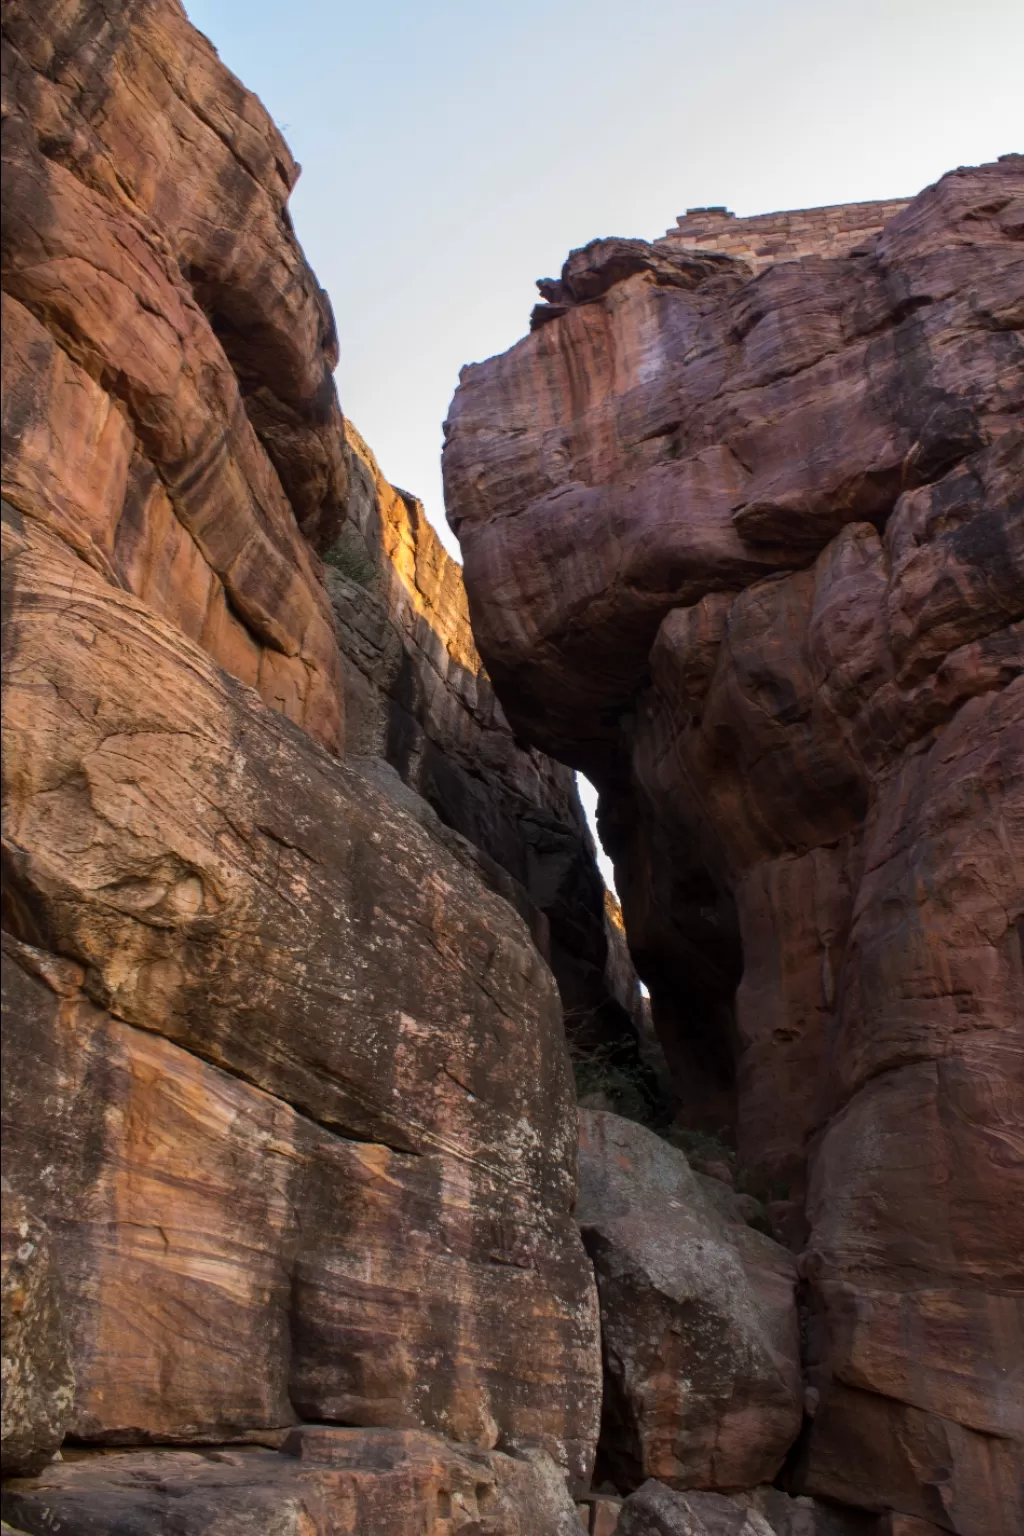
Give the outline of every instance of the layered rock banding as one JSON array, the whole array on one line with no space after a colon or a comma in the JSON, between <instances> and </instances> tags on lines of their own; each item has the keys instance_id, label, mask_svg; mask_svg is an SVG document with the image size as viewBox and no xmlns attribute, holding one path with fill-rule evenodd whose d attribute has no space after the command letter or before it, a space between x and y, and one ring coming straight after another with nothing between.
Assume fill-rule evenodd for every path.
<instances>
[{"instance_id":1,"label":"layered rock banding","mask_svg":"<svg viewBox=\"0 0 1024 1536\"><path fill-rule=\"evenodd\" d=\"M580 1526L564 1483L551 1462L542 1456L515 1458L496 1452L473 1452L413 1431L314 1428L292 1431L279 1452L251 1447L221 1448L215 1454L165 1450L88 1456L50 1468L31 1484L14 1483L7 1498L10 1511L28 1534L58 1529L68 1536L93 1536L100 1531L162 1536L171 1529L183 1536L310 1536L390 1536L413 1531L424 1536L474 1536L483 1530L501 1536L577 1536Z\"/></svg>"},{"instance_id":2,"label":"layered rock banding","mask_svg":"<svg viewBox=\"0 0 1024 1536\"><path fill-rule=\"evenodd\" d=\"M46 1231L55 1296L31 1276L31 1335L4 1325L26 1412L5 1452L4 1473L37 1472L64 1437L66 1460L6 1489L5 1515L24 1528L100 1529L108 1519L161 1530L171 1507L183 1531L271 1528L308 1536L485 1529L497 1536L562 1536L592 1467L601 1404L594 1276L573 1220L578 1132L562 1002L545 953L611 1030L629 1028L635 981L609 962L603 896L570 773L514 742L472 647L456 568L418 527L419 555L406 560L415 517L365 539L365 449L342 420L331 376L337 348L330 308L293 235L285 203L298 170L265 111L224 68L174 0L135 0L115 7L10 5L4 16L4 1154L13 1195ZM359 658L334 561L348 536L363 539L406 691ZM447 791L460 755L476 768L474 816ZM394 695L406 730L374 732L372 712Z\"/></svg>"},{"instance_id":3,"label":"layered rock banding","mask_svg":"<svg viewBox=\"0 0 1024 1536\"><path fill-rule=\"evenodd\" d=\"M953 175L910 203L732 221L710 211L655 242L607 239L572 254L516 350L466 374L447 431L448 503L465 545L471 601L413 497L390 486L336 402L334 320L286 212L297 169L273 124L171 0L7 6L4 15L4 1475L4 1516L24 1531L273 1531L290 1536L559 1536L627 1530L998 1536L1020 1529L1020 1180L1022 640L1020 159ZM647 1051L635 975L581 817L571 767L596 779L635 956L675 1078L682 1132L724 1129L739 1149L693 1177L681 1152L611 1115L585 1112L578 1210L576 1110L567 1040ZM603 1485L589 1486L602 1405L599 1293L604 1325ZM787 1232L796 1258L745 1221Z\"/></svg>"},{"instance_id":4,"label":"layered rock banding","mask_svg":"<svg viewBox=\"0 0 1024 1536\"><path fill-rule=\"evenodd\" d=\"M722 245L602 240L571 256L526 339L502 356L464 370L446 427L445 478L449 518L461 538L475 639L516 733L594 779L630 942L689 1124L734 1135L750 1184L789 1207L807 1293L808 1424L789 1474L794 1489L971 1536L1022 1529L1024 1164L1018 1139L1024 1114L1024 881L1024 433L1024 158L1010 157L950 174L864 234L864 209L845 253L824 224L820 253L753 268Z\"/></svg>"}]
</instances>

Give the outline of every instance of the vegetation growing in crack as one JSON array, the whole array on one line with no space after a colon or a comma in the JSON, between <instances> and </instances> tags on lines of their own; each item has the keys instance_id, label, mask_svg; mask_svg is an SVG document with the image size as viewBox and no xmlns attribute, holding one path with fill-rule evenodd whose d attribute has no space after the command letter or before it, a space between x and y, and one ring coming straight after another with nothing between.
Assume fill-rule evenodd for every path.
<instances>
[{"instance_id":1,"label":"vegetation growing in crack","mask_svg":"<svg viewBox=\"0 0 1024 1536\"><path fill-rule=\"evenodd\" d=\"M576 1085L577 1099L584 1107L605 1108L665 1136L671 1124L672 1112L665 1098L655 1073L641 1058L636 1040L629 1036L590 1045L575 1037L570 1026L567 1032Z\"/></svg>"},{"instance_id":2,"label":"vegetation growing in crack","mask_svg":"<svg viewBox=\"0 0 1024 1536\"><path fill-rule=\"evenodd\" d=\"M352 528L344 528L338 538L322 555L323 561L345 577L368 589L374 588L379 583L380 573L378 567L357 531Z\"/></svg>"}]
</instances>

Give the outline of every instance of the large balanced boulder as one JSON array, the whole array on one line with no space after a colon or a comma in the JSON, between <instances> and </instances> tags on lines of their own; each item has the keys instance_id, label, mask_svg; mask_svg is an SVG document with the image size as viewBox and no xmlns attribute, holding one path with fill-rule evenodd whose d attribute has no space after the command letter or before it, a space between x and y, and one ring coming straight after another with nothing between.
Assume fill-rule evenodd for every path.
<instances>
[{"instance_id":1,"label":"large balanced boulder","mask_svg":"<svg viewBox=\"0 0 1024 1536\"><path fill-rule=\"evenodd\" d=\"M60 1446L74 1403L75 1379L61 1299L59 1269L50 1248L49 1234L4 1178L0 1195L2 1214L2 1269L0 1273L2 1320L2 1424L0 1428L0 1465L4 1475L23 1475L40 1470Z\"/></svg>"},{"instance_id":2,"label":"large balanced boulder","mask_svg":"<svg viewBox=\"0 0 1024 1536\"><path fill-rule=\"evenodd\" d=\"M423 1433L324 1427L294 1431L280 1452L252 1447L224 1447L205 1452L156 1450L85 1456L52 1468L38 1478L13 1483L4 1498L5 1512L32 1536L58 1530L70 1536L193 1536L412 1536L479 1536L578 1536L579 1520L558 1469L542 1452L518 1458L494 1452L473 1452Z\"/></svg>"},{"instance_id":3,"label":"large balanced boulder","mask_svg":"<svg viewBox=\"0 0 1024 1536\"><path fill-rule=\"evenodd\" d=\"M545 321L507 353L464 371L446 426L447 511L461 538L476 641L517 734L586 770L595 781L631 946L690 1128L734 1131L749 1188L789 1209L792 1239L806 1237L812 1420L793 1471L798 1491L979 1536L1024 1529L1022 1273L1024 1166L1017 1152L1024 1080L1024 678L1024 346L1024 157L951 172L904 206L830 210L794 259L744 261L743 220L731 221L714 272L683 262L685 230L643 255L602 241L572 256Z\"/></svg>"},{"instance_id":4,"label":"large balanced boulder","mask_svg":"<svg viewBox=\"0 0 1024 1536\"><path fill-rule=\"evenodd\" d=\"M607 1112L580 1109L580 1192L576 1216L597 1274L605 1371L605 1394L600 1451L603 1462L621 1486L633 1486L649 1476L681 1488L742 1488L773 1479L801 1424L802 1402L793 1256L769 1238L740 1223L729 1223L711 1205L682 1153L640 1125Z\"/></svg>"}]
</instances>

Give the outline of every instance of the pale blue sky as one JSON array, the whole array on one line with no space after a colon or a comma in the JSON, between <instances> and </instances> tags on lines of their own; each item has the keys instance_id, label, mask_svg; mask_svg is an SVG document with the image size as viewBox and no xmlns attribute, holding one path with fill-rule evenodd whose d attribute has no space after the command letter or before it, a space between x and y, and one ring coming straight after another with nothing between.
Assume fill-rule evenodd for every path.
<instances>
[{"instance_id":1,"label":"pale blue sky","mask_svg":"<svg viewBox=\"0 0 1024 1536\"><path fill-rule=\"evenodd\" d=\"M462 364L506 349L526 331L536 277L556 273L569 249L605 233L658 237L688 205L725 204L739 214L913 193L951 167L1024 147L1024 2L1017 0L645 0L614 4L604 0L375 0L375 4L298 0L186 0L187 11L243 81L260 95L304 168L290 206L300 239L335 307L341 340L340 399L394 482L419 495L454 551L443 517L439 474L440 428Z\"/></svg>"}]
</instances>

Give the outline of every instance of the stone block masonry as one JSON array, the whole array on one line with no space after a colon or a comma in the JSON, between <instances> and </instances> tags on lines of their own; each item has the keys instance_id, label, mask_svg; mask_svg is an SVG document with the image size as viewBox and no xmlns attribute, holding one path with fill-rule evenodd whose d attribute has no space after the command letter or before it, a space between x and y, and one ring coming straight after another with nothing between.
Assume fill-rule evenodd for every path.
<instances>
[{"instance_id":1,"label":"stone block masonry","mask_svg":"<svg viewBox=\"0 0 1024 1536\"><path fill-rule=\"evenodd\" d=\"M768 213L741 219L724 207L689 208L666 233L666 238L686 248L718 252L744 260L757 272L776 262L800 259L807 256L835 257L845 255L879 234L884 224L907 207L909 199L893 199Z\"/></svg>"}]
</instances>

